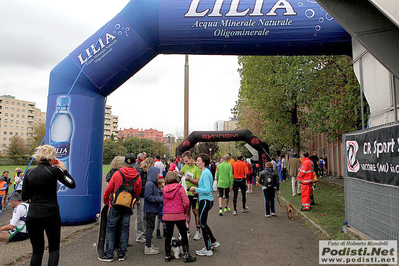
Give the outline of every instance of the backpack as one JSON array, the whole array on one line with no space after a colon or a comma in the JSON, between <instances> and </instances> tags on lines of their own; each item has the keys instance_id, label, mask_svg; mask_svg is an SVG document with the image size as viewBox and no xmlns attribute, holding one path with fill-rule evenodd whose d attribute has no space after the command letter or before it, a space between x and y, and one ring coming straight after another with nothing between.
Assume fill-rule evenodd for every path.
<instances>
[{"instance_id":1,"label":"backpack","mask_svg":"<svg viewBox=\"0 0 399 266\"><path fill-rule=\"evenodd\" d=\"M137 179L138 179L139 175L135 178L133 180L129 181L126 180L124 174L119 170L118 170L121 175L123 179L122 183L118 188L113 195L112 205L121 209L127 210L131 210L133 208L136 201L136 196L134 190L134 184Z\"/></svg>"},{"instance_id":2,"label":"backpack","mask_svg":"<svg viewBox=\"0 0 399 266\"><path fill-rule=\"evenodd\" d=\"M118 169L112 169L107 173L106 178L106 182L109 183L113 175L117 170Z\"/></svg>"},{"instance_id":3,"label":"backpack","mask_svg":"<svg viewBox=\"0 0 399 266\"><path fill-rule=\"evenodd\" d=\"M268 188L273 187L274 185L273 179L273 175L274 171L265 171L265 177L263 183L264 186Z\"/></svg>"}]
</instances>

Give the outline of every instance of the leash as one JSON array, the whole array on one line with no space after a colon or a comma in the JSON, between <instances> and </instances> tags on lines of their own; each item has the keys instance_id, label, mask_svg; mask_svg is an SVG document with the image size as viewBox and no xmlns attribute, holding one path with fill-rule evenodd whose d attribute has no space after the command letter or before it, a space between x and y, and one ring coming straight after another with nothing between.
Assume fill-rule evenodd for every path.
<instances>
[{"instance_id":1,"label":"leash","mask_svg":"<svg viewBox=\"0 0 399 266\"><path fill-rule=\"evenodd\" d=\"M283 207L281 203L280 202L279 197L277 192L276 190L275 194L278 202L281 208L282 207Z\"/></svg>"}]
</instances>

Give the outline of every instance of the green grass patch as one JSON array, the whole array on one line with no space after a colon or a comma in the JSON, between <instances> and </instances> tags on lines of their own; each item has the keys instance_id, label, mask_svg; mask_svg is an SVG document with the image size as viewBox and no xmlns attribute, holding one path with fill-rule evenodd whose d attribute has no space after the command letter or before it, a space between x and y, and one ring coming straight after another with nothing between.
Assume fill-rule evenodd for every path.
<instances>
[{"instance_id":1,"label":"green grass patch","mask_svg":"<svg viewBox=\"0 0 399 266\"><path fill-rule=\"evenodd\" d=\"M334 239L351 239L349 236L341 232L342 227L345 220L344 187L327 181L326 179L320 179L314 191L314 197L316 205L312 207L311 212L304 212L307 216L322 227ZM280 188L281 196L283 197L295 207L300 210L301 206L301 196L292 197L291 182L290 180L285 183L280 183Z\"/></svg>"},{"instance_id":2,"label":"green grass patch","mask_svg":"<svg viewBox=\"0 0 399 266\"><path fill-rule=\"evenodd\" d=\"M9 177L11 177L11 180L12 184L9 189L8 193L10 194L14 191L14 187L13 182L14 184L14 177L16 174L15 168L20 168L24 173L28 165L12 165L10 166L0 166L0 175L2 175L4 171L9 171ZM32 168L36 167L36 165L32 165L28 168Z\"/></svg>"},{"instance_id":3,"label":"green grass patch","mask_svg":"<svg viewBox=\"0 0 399 266\"><path fill-rule=\"evenodd\" d=\"M108 173L110 170L111 169L110 165L103 165L103 173Z\"/></svg>"}]
</instances>

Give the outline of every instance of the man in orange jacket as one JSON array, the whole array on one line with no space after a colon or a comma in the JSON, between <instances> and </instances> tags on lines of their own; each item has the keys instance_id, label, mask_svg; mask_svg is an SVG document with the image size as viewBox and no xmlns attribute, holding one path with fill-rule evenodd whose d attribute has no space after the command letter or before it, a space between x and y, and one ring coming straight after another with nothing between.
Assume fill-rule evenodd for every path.
<instances>
[{"instance_id":1,"label":"man in orange jacket","mask_svg":"<svg viewBox=\"0 0 399 266\"><path fill-rule=\"evenodd\" d=\"M308 151L303 153L303 158L301 166L299 170L298 177L298 181L300 181L301 185L302 202L302 206L301 211L310 211L311 207L311 201L310 197L312 194L312 185L314 174L314 167L313 162L309 159L309 155Z\"/></svg>"},{"instance_id":2,"label":"man in orange jacket","mask_svg":"<svg viewBox=\"0 0 399 266\"><path fill-rule=\"evenodd\" d=\"M246 207L246 189L247 191L246 182L246 176L248 172L248 168L245 162L241 161L243 160L243 157L240 153L237 157L237 161L232 164L233 172L233 193L234 191L233 204L234 208L233 215L236 216L237 214L237 201L238 193L239 189L241 189L242 197L242 202L243 206L242 211L243 213L248 212L248 207Z\"/></svg>"}]
</instances>

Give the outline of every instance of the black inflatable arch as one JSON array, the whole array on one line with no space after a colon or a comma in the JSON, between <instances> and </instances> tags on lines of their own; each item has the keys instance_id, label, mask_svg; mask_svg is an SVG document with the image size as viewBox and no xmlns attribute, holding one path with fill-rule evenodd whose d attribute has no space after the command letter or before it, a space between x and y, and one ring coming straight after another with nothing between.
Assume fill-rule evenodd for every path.
<instances>
[{"instance_id":1,"label":"black inflatable arch","mask_svg":"<svg viewBox=\"0 0 399 266\"><path fill-rule=\"evenodd\" d=\"M260 141L251 131L247 130L234 130L230 131L193 131L176 149L176 156L182 155L185 151L189 150L194 147L196 143L201 142L219 142L240 141L244 141L258 151L259 159L265 160L267 158L269 151L268 145L265 143ZM263 168L263 163L260 163L262 170Z\"/></svg>"}]
</instances>

